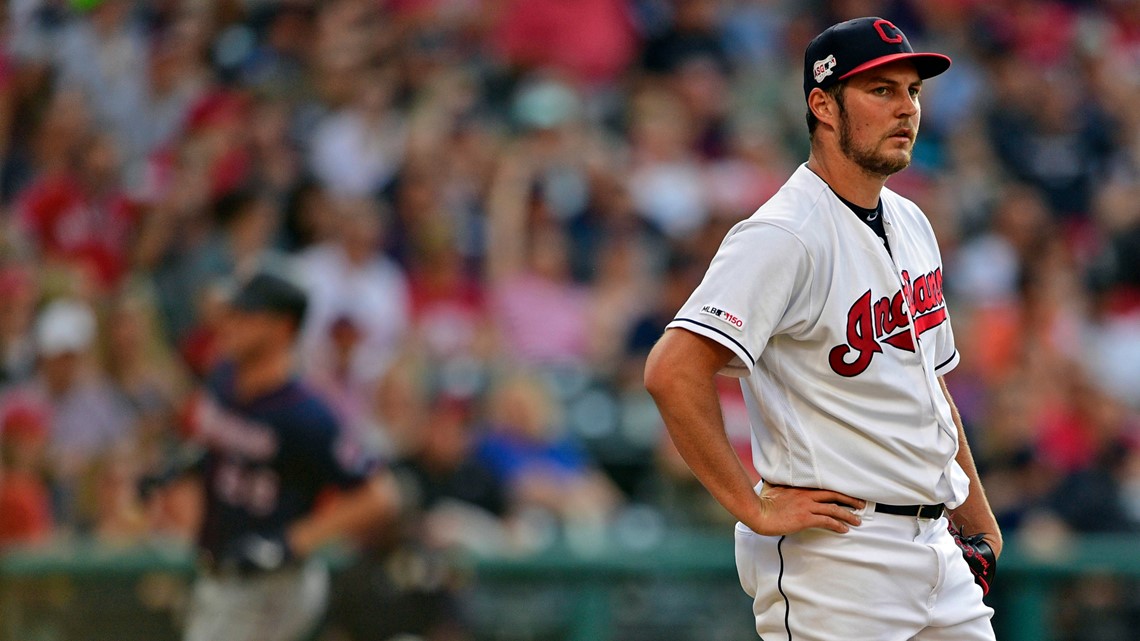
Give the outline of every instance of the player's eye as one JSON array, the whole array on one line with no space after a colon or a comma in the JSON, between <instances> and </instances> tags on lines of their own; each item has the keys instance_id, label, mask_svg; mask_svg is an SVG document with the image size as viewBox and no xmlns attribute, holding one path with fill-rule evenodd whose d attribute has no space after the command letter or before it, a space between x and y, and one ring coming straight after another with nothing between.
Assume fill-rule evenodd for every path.
<instances>
[{"instance_id":1,"label":"player's eye","mask_svg":"<svg viewBox=\"0 0 1140 641\"><path fill-rule=\"evenodd\" d=\"M880 86L873 89L872 92L876 95L882 96L887 95L890 91L889 87L885 86Z\"/></svg>"},{"instance_id":2,"label":"player's eye","mask_svg":"<svg viewBox=\"0 0 1140 641\"><path fill-rule=\"evenodd\" d=\"M909 89L910 97L915 98L919 96L921 92L921 87L918 86L914 86Z\"/></svg>"}]
</instances>

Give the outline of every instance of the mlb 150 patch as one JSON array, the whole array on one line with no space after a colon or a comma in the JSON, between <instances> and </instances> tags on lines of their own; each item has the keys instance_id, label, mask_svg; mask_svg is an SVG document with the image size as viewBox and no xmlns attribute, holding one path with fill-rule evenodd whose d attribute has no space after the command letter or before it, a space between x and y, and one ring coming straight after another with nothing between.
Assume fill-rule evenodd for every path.
<instances>
[{"instance_id":1,"label":"mlb 150 patch","mask_svg":"<svg viewBox=\"0 0 1140 641\"><path fill-rule=\"evenodd\" d=\"M745 322L743 318L726 310L710 305L704 305L701 309L701 313L709 315L714 317L729 325L735 329L742 330L744 326Z\"/></svg>"}]
</instances>

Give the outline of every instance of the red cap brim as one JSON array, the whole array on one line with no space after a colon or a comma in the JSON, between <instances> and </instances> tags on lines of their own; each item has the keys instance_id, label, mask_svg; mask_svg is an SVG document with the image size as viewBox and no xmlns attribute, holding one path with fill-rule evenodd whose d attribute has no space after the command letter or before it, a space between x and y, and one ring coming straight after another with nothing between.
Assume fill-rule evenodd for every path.
<instances>
[{"instance_id":1,"label":"red cap brim","mask_svg":"<svg viewBox=\"0 0 1140 641\"><path fill-rule=\"evenodd\" d=\"M838 78L838 80L845 80L856 74L900 60L909 60L914 63L920 78L924 79L939 75L949 69L952 63L949 57L941 54L931 53L897 53L875 58L860 65Z\"/></svg>"}]
</instances>

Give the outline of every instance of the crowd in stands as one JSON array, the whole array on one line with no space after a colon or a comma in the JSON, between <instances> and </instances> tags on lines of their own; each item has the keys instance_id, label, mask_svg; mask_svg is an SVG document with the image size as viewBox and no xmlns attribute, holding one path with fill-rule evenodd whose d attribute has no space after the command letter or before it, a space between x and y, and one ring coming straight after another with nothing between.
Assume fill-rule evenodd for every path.
<instances>
[{"instance_id":1,"label":"crowd in stands","mask_svg":"<svg viewBox=\"0 0 1140 641\"><path fill-rule=\"evenodd\" d=\"M298 346L302 376L323 391L347 427L385 455L423 515L414 535L426 543L494 551L539 546L559 530L657 522L658 528L715 526L727 522L674 452L640 380L646 353L696 283L727 229L753 212L807 156L801 73L805 43L828 23L865 14L889 17L917 46L950 53L954 67L922 90L923 118L914 165L887 184L925 209L940 239L951 316L962 360L947 379L969 432L991 501L1009 535L1140 530L1140 109L1140 3L1122 0L154 0L7 0L0 43L0 546L83 534L116 541L189 536L186 500L142 501L137 481L182 451L185 399L220 357L215 340L233 282L268 266L292 271L309 292L312 305ZM722 380L726 423L743 458L749 457L748 424L736 381Z\"/></svg>"}]
</instances>

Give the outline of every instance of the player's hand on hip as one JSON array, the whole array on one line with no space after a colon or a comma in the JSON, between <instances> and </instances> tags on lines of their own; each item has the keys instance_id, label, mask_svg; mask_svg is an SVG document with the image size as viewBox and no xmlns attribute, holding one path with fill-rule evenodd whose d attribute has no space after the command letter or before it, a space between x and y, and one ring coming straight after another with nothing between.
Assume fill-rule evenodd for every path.
<instances>
[{"instance_id":1,"label":"player's hand on hip","mask_svg":"<svg viewBox=\"0 0 1140 641\"><path fill-rule=\"evenodd\" d=\"M795 533L810 528L822 528L845 534L850 527L861 525L861 518L851 511L861 509L866 505L865 501L833 491L777 485L765 483L759 497L761 510L758 523L746 523L757 534L775 536Z\"/></svg>"}]
</instances>

